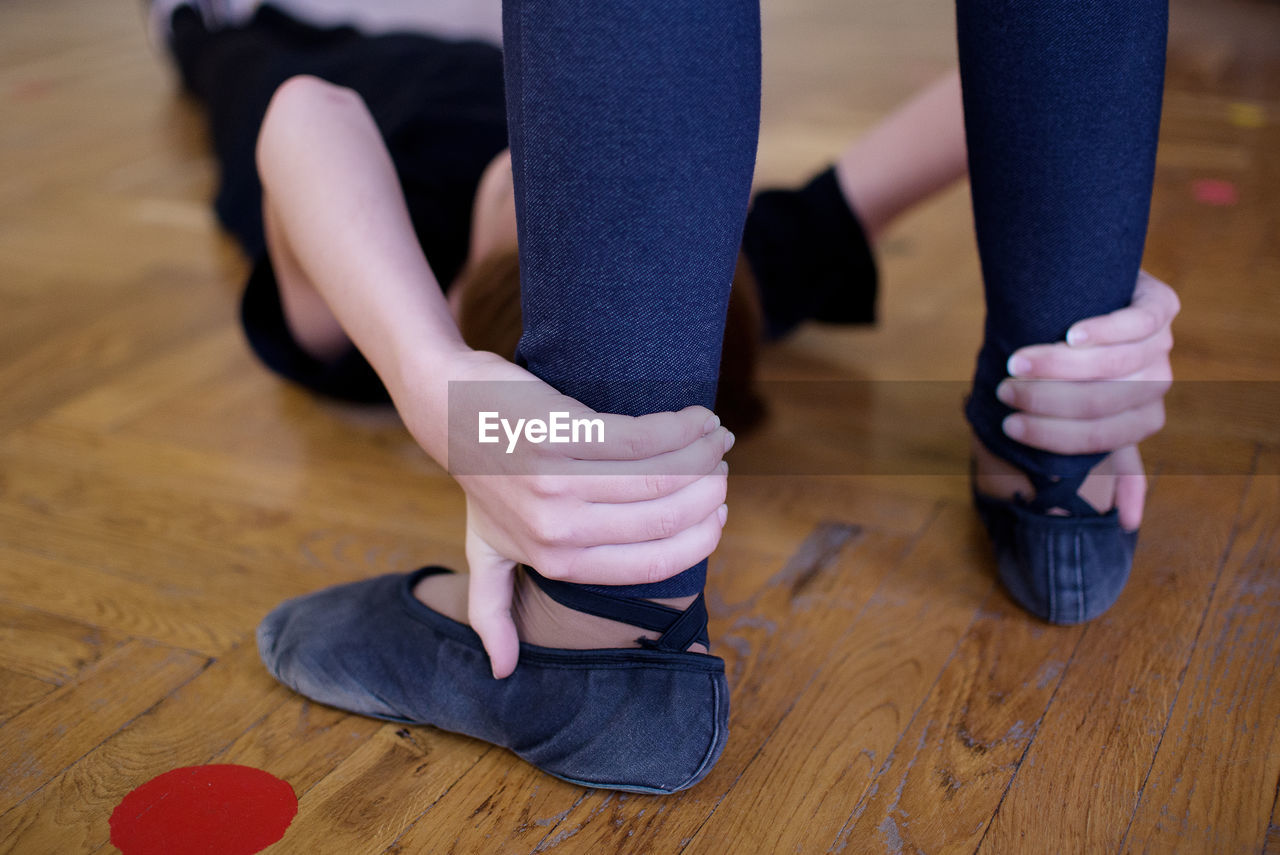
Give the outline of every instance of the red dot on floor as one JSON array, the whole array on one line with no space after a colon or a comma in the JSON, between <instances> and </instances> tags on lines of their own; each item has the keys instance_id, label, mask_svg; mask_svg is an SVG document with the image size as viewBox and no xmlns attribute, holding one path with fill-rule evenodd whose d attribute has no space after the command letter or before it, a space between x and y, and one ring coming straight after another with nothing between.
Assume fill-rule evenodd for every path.
<instances>
[{"instance_id":1,"label":"red dot on floor","mask_svg":"<svg viewBox=\"0 0 1280 855\"><path fill-rule=\"evenodd\" d=\"M134 789L117 805L110 818L111 842L126 855L170 855L176 853L219 855L252 855L281 839L297 812L297 798L290 784L259 769L236 765L205 765L175 769L158 776Z\"/></svg>"},{"instance_id":2,"label":"red dot on floor","mask_svg":"<svg viewBox=\"0 0 1280 855\"><path fill-rule=\"evenodd\" d=\"M1235 205L1238 200L1238 192L1235 184L1228 181L1211 179L1193 180L1191 187L1193 198L1203 204L1215 206L1226 206Z\"/></svg>"}]
</instances>

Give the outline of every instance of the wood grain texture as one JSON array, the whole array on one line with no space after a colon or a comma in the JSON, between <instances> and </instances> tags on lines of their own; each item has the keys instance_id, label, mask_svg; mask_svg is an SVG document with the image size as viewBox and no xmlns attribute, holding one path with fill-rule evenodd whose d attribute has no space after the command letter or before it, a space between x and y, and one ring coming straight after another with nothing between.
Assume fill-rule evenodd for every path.
<instances>
[{"instance_id":1,"label":"wood grain texture","mask_svg":"<svg viewBox=\"0 0 1280 855\"><path fill-rule=\"evenodd\" d=\"M298 816L288 837L288 845L298 851L379 852L393 845L404 830L424 815L455 783L487 753L502 751L482 742L428 728L385 725L300 799ZM450 816L450 826L458 817Z\"/></svg>"},{"instance_id":2,"label":"wood grain texture","mask_svg":"<svg viewBox=\"0 0 1280 855\"><path fill-rule=\"evenodd\" d=\"M987 833L978 852L1039 851L1114 851L1120 847L1152 761L1167 739L1168 720L1188 658L1198 645L1197 636L1217 575L1230 545L1247 478L1234 476L1162 477L1152 497L1151 515L1142 533L1134 576L1113 610L1087 626L1073 655L1058 664L1064 672L1056 696ZM1035 827L1037 844L1029 844L1025 834Z\"/></svg>"},{"instance_id":3,"label":"wood grain texture","mask_svg":"<svg viewBox=\"0 0 1280 855\"><path fill-rule=\"evenodd\" d=\"M56 689L55 684L0 666L0 725L18 713L26 709Z\"/></svg>"},{"instance_id":4,"label":"wood grain texture","mask_svg":"<svg viewBox=\"0 0 1280 855\"><path fill-rule=\"evenodd\" d=\"M833 840L871 784L971 622L994 583L983 561L972 516L964 509L945 506L912 549L881 581L840 643L822 651L826 665L794 703L717 810L692 839L690 851L719 851L731 840L752 840L768 851L788 851L811 840Z\"/></svg>"},{"instance_id":5,"label":"wood grain texture","mask_svg":"<svg viewBox=\"0 0 1280 855\"><path fill-rule=\"evenodd\" d=\"M109 836L108 820L117 803L131 790L171 768L207 763L270 714L290 695L257 665L256 648L251 644L238 646L216 660L195 659L199 672L176 689L159 694L143 713L117 725L118 731L45 783L40 790L5 815L0 826L0 853L72 851L91 852L107 843ZM111 684L137 698L144 695L135 677L123 676ZM298 744L294 750L307 751L306 742Z\"/></svg>"},{"instance_id":6,"label":"wood grain texture","mask_svg":"<svg viewBox=\"0 0 1280 855\"><path fill-rule=\"evenodd\" d=\"M978 849L991 818L1008 789L1061 685L1065 662L1070 662L1084 630L1078 627L1053 627L1018 619L1018 608L1000 593L992 593L909 724L878 769L870 789L855 805L831 845L832 851L861 851L873 842L885 851L940 853L971 853ZM945 824L936 820L940 811L948 818ZM1084 851L1066 847L1058 851Z\"/></svg>"},{"instance_id":7,"label":"wood grain texture","mask_svg":"<svg viewBox=\"0 0 1280 855\"><path fill-rule=\"evenodd\" d=\"M212 763L229 763L269 770L271 774L287 782L300 798L376 732L381 724L292 697L253 724L233 742L206 760ZM189 763L205 762L203 755L220 738L226 739L230 734L221 733L202 745L193 740L182 747L183 755ZM274 691L264 696L265 704L251 706L247 711L249 715L259 714L286 693ZM244 661L253 655L250 648L239 653L235 668L250 673L258 670ZM95 852L105 855L119 851L111 844L105 841ZM241 724L247 717L235 716L231 720ZM224 679L230 669L222 668Z\"/></svg>"},{"instance_id":8,"label":"wood grain texture","mask_svg":"<svg viewBox=\"0 0 1280 855\"><path fill-rule=\"evenodd\" d=\"M0 777L0 813L8 812L68 766L194 676L204 664L204 660L188 652L142 642L130 642L109 653L76 681L54 692L10 720L0 733L0 757L5 758L4 772Z\"/></svg>"},{"instance_id":9,"label":"wood grain texture","mask_svg":"<svg viewBox=\"0 0 1280 855\"><path fill-rule=\"evenodd\" d=\"M0 391L8 405L0 413L0 432L30 422L65 399L92 388L94 384L154 356L192 336L208 331L226 319L218 317L227 310L209 291L188 294L166 286L164 290L118 293L114 304L80 323L64 327L0 364Z\"/></svg>"},{"instance_id":10,"label":"wood grain texture","mask_svg":"<svg viewBox=\"0 0 1280 855\"><path fill-rule=\"evenodd\" d=\"M0 602L0 668L57 685L63 684L125 640L116 633L44 612Z\"/></svg>"},{"instance_id":11,"label":"wood grain texture","mask_svg":"<svg viewBox=\"0 0 1280 855\"><path fill-rule=\"evenodd\" d=\"M1255 852L1268 833L1280 769L1280 619L1280 477L1259 475L1251 480L1236 535L1209 606L1176 700L1124 842L1125 852Z\"/></svg>"},{"instance_id":12,"label":"wood grain texture","mask_svg":"<svg viewBox=\"0 0 1280 855\"><path fill-rule=\"evenodd\" d=\"M565 823L566 818L583 803L592 802L598 806L610 798L550 777L525 764L512 762L511 754L494 749L486 753L425 813L416 819L385 851L389 855L407 855L422 852L455 853L490 852L531 852L554 847L558 835L571 836L580 826Z\"/></svg>"},{"instance_id":13,"label":"wood grain texture","mask_svg":"<svg viewBox=\"0 0 1280 855\"><path fill-rule=\"evenodd\" d=\"M217 609L210 609L206 600L198 592L158 586L150 582L122 577L100 569L0 546L0 598L12 603L50 611L78 621L212 655L231 646L244 635L251 623L266 613L262 608L241 606L238 597L220 604ZM106 554L117 545L113 538L97 539L97 554ZM79 540L87 549L93 541ZM143 560L148 553L141 549Z\"/></svg>"},{"instance_id":14,"label":"wood grain texture","mask_svg":"<svg viewBox=\"0 0 1280 855\"><path fill-rule=\"evenodd\" d=\"M1273 811L1263 848L1262 855L1275 855L1280 852L1280 784L1277 788L1276 806Z\"/></svg>"}]
</instances>

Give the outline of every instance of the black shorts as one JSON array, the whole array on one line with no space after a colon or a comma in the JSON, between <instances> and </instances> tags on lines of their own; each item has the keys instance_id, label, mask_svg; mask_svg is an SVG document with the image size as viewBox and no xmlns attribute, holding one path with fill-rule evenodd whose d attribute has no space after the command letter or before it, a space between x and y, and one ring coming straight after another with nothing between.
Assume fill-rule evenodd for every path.
<instances>
[{"instance_id":1,"label":"black shorts","mask_svg":"<svg viewBox=\"0 0 1280 855\"><path fill-rule=\"evenodd\" d=\"M501 51L489 43L448 41L421 34L364 35L351 28L316 28L268 5L242 26L210 30L190 8L181 7L174 13L171 46L186 86L207 111L220 177L216 209L221 222L255 263L242 300L243 327L254 351L272 370L318 393L349 401L388 402L387 392L362 356L354 350L330 366L318 362L301 350L284 322L275 275L266 256L261 213L262 192L255 161L256 140L269 100L281 83L296 74L311 74L358 92L367 105L394 163L416 235L438 281L447 288L462 268L469 246L474 193L486 165L507 146Z\"/></svg>"},{"instance_id":2,"label":"black shorts","mask_svg":"<svg viewBox=\"0 0 1280 855\"><path fill-rule=\"evenodd\" d=\"M342 401L366 404L388 404L391 399L379 377L361 353L354 346L334 362L322 362L307 354L296 341L286 323L274 271L268 258L263 256L255 265L246 285L241 303L241 319L244 331L252 350L265 365L279 375L318 394Z\"/></svg>"}]
</instances>

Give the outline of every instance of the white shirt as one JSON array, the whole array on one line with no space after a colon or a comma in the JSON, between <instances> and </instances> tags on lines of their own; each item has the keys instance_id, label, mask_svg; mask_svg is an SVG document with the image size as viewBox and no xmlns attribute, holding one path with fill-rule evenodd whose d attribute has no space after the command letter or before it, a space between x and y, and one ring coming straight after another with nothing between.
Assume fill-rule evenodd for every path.
<instances>
[{"instance_id":1,"label":"white shirt","mask_svg":"<svg viewBox=\"0 0 1280 855\"><path fill-rule=\"evenodd\" d=\"M270 0L271 4L302 22L324 27L350 25L367 34L373 35L391 32L416 32L449 39L475 39L501 47L502 37L501 0ZM250 18L263 0L213 0L212 6L233 23L242 23Z\"/></svg>"}]
</instances>

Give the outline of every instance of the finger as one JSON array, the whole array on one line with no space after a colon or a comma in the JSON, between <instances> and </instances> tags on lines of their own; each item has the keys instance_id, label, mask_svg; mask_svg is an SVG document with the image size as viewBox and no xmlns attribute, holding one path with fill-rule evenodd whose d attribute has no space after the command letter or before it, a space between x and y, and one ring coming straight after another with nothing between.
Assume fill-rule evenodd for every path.
<instances>
[{"instance_id":1,"label":"finger","mask_svg":"<svg viewBox=\"0 0 1280 855\"><path fill-rule=\"evenodd\" d=\"M1166 361L1173 344L1172 332L1167 327L1138 342L1086 348L1071 347L1062 343L1034 345L1021 349L1010 357L1007 368L1011 376L1024 379L1083 380L1107 380L1123 378Z\"/></svg>"},{"instance_id":2,"label":"finger","mask_svg":"<svg viewBox=\"0 0 1280 855\"><path fill-rule=\"evenodd\" d=\"M727 516L727 506L721 505L718 509L696 525L671 538L643 543L604 545L570 551L570 557L562 562L553 561L538 565L540 573L569 582L613 585L654 583L678 574L708 557L718 545Z\"/></svg>"},{"instance_id":3,"label":"finger","mask_svg":"<svg viewBox=\"0 0 1280 855\"><path fill-rule=\"evenodd\" d=\"M649 501L671 495L712 474L727 475L730 465L715 453L709 453L706 460L690 460L677 466L663 466L658 472L646 467L639 474L571 475L566 486L567 493L584 502L620 504Z\"/></svg>"},{"instance_id":4,"label":"finger","mask_svg":"<svg viewBox=\"0 0 1280 855\"><path fill-rule=\"evenodd\" d=\"M1012 408L1032 415L1085 420L1101 418L1144 406L1162 398L1168 391L1173 380L1169 366L1165 363L1144 370L1121 380L1077 381L1004 379L996 389L997 398Z\"/></svg>"},{"instance_id":5,"label":"finger","mask_svg":"<svg viewBox=\"0 0 1280 855\"><path fill-rule=\"evenodd\" d=\"M468 621L481 640L490 660L492 672L496 679L506 678L514 671L519 658L519 640L511 613L515 563L502 558L476 534L468 530L466 549L469 571Z\"/></svg>"},{"instance_id":6,"label":"finger","mask_svg":"<svg viewBox=\"0 0 1280 855\"><path fill-rule=\"evenodd\" d=\"M707 475L673 494L649 501L623 503L585 503L571 521L572 531L564 546L586 547L610 544L639 543L671 538L705 519L725 503L727 492L727 477L718 471Z\"/></svg>"},{"instance_id":7,"label":"finger","mask_svg":"<svg viewBox=\"0 0 1280 855\"><path fill-rule=\"evenodd\" d=\"M581 435L585 439L558 446L551 446L567 457L586 460L638 460L681 449L719 427L719 418L705 407L693 406L677 412L660 412L637 417L608 414L596 414Z\"/></svg>"},{"instance_id":8,"label":"finger","mask_svg":"<svg viewBox=\"0 0 1280 855\"><path fill-rule=\"evenodd\" d=\"M614 460L572 461L563 469L570 477L565 486L565 492L584 501L619 502L652 500L670 494L717 470L725 454L734 445L735 437L723 427L678 450L638 460Z\"/></svg>"},{"instance_id":9,"label":"finger","mask_svg":"<svg viewBox=\"0 0 1280 855\"><path fill-rule=\"evenodd\" d=\"M1006 418L1003 424L1005 434L1026 445L1059 454L1079 454L1107 452L1143 440L1163 428L1165 414L1163 401L1157 402L1116 415L1093 420L1065 419L1016 413Z\"/></svg>"},{"instance_id":10,"label":"finger","mask_svg":"<svg viewBox=\"0 0 1280 855\"><path fill-rule=\"evenodd\" d=\"M1074 324L1067 334L1067 342L1074 347L1095 346L1139 341L1149 337L1170 324L1180 309L1180 302L1175 291L1167 284L1142 271L1139 276L1130 305L1109 314L1086 319Z\"/></svg>"},{"instance_id":11,"label":"finger","mask_svg":"<svg viewBox=\"0 0 1280 855\"><path fill-rule=\"evenodd\" d=\"M1114 455L1114 461L1117 478L1116 489L1116 505L1121 525L1125 530L1134 531L1140 527L1143 518L1148 481L1144 471L1140 454L1136 445L1131 445L1117 450Z\"/></svg>"}]
</instances>

